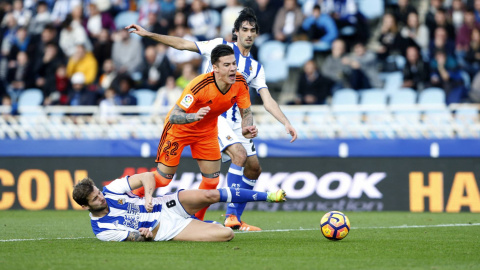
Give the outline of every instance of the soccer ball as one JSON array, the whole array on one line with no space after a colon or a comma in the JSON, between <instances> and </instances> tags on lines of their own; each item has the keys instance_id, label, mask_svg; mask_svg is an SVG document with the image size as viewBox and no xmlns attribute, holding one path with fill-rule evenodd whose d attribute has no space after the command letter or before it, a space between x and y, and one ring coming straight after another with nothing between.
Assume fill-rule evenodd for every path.
<instances>
[{"instance_id":1,"label":"soccer ball","mask_svg":"<svg viewBox=\"0 0 480 270\"><path fill-rule=\"evenodd\" d=\"M338 211L330 211L323 216L320 223L320 228L322 233L327 239L332 240L340 240L346 237L350 230L350 222L347 216L342 213Z\"/></svg>"}]
</instances>

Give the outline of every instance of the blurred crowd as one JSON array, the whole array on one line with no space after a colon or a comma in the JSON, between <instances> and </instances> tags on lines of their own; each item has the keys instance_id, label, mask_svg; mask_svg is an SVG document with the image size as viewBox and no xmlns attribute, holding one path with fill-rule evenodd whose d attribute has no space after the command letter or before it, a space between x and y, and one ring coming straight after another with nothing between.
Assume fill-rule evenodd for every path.
<instances>
[{"instance_id":1,"label":"blurred crowd","mask_svg":"<svg viewBox=\"0 0 480 270\"><path fill-rule=\"evenodd\" d=\"M357 0L102 0L2 0L0 4L0 41L1 47L0 70L0 94L4 105L15 104L24 89L37 88L43 92L43 105L99 105L107 111L110 106L138 104L132 92L136 89L149 89L157 93L155 106L170 107L180 95L183 88L200 72L202 60L199 54L176 50L129 33L122 16L130 12L138 15L137 23L152 32L177 36L194 41L221 37L231 41L233 24L240 10L247 6L252 7L257 16L260 32L251 53L257 59L258 48L266 41L273 40L289 43L299 40L310 40L314 46L316 58L306 63L298 81L297 97L292 104L323 104L333 91L342 88L365 89L383 87L378 73L402 70L404 78L403 86L420 91L431 86L440 87L448 93L448 102L480 101L480 94L466 87L460 71L465 71L474 85L480 83L480 0L430 0L428 11L420 14L418 7L407 0L386 1L386 14L377 23L367 20L358 9ZM404 56L405 64L400 67L390 56Z\"/></svg>"}]
</instances>

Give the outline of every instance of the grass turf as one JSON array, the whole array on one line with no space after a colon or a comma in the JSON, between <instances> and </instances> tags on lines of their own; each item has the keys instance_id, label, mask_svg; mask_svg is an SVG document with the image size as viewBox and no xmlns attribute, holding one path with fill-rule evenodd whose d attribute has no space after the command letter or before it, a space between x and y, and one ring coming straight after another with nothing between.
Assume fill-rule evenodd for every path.
<instances>
[{"instance_id":1,"label":"grass turf","mask_svg":"<svg viewBox=\"0 0 480 270\"><path fill-rule=\"evenodd\" d=\"M248 223L262 227L266 231L257 233L237 233L235 239L230 242L224 243L163 242L131 243L100 242L93 237L87 212L81 211L0 211L0 269L90 269L94 268L117 269L247 269L324 269L328 268L343 269L480 269L480 215L468 213L447 214L443 213L369 212L344 212L351 220L352 229L347 237L340 241L330 241L324 238L318 228L319 220L324 213L314 212L247 212L243 217ZM208 212L206 218L220 221L222 213L214 211ZM439 227L438 224L472 224L465 226L449 226ZM9 239L33 239L26 241L3 241Z\"/></svg>"}]
</instances>

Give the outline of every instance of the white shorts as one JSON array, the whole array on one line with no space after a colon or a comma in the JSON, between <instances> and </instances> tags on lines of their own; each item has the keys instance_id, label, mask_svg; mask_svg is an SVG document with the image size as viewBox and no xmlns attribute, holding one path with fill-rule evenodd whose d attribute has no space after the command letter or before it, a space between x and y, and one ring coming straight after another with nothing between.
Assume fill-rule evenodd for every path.
<instances>
[{"instance_id":1,"label":"white shorts","mask_svg":"<svg viewBox=\"0 0 480 270\"><path fill-rule=\"evenodd\" d=\"M222 116L218 116L218 139L220 147L220 151L222 152L222 162L228 162L231 158L227 154L223 152L228 146L238 143L241 143L245 149L248 156L246 157L256 155L256 150L252 139L248 139L243 136L241 127L237 128L233 128L233 124L228 121Z\"/></svg>"},{"instance_id":2,"label":"white shorts","mask_svg":"<svg viewBox=\"0 0 480 270\"><path fill-rule=\"evenodd\" d=\"M182 190L180 190L172 194L168 194L161 197L154 198L154 200L158 200L162 204L162 208L160 216L160 226L155 237L154 241L168 241L172 239L180 233L193 219L190 214L187 213L181 204L178 199L178 193Z\"/></svg>"}]
</instances>

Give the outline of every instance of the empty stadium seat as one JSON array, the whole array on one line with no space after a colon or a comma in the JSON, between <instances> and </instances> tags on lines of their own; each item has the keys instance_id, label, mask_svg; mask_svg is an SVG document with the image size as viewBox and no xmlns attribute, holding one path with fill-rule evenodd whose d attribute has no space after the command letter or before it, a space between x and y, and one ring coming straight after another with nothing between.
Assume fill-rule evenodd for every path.
<instances>
[{"instance_id":1,"label":"empty stadium seat","mask_svg":"<svg viewBox=\"0 0 480 270\"><path fill-rule=\"evenodd\" d=\"M417 99L417 95L416 91L410 88L403 88L398 91L396 91L390 94L390 100L389 104L392 105L411 105L415 104Z\"/></svg>"},{"instance_id":2,"label":"empty stadium seat","mask_svg":"<svg viewBox=\"0 0 480 270\"><path fill-rule=\"evenodd\" d=\"M43 92L39 89L34 88L30 88L23 91L20 95L18 101L18 109L19 111L22 115L27 114L43 114L43 110L36 106L41 106L43 101Z\"/></svg>"},{"instance_id":3,"label":"empty stadium seat","mask_svg":"<svg viewBox=\"0 0 480 270\"><path fill-rule=\"evenodd\" d=\"M383 16L385 10L384 7L384 1L382 0L356 0L357 3L359 11L368 19L375 19L380 17Z\"/></svg>"},{"instance_id":4,"label":"empty stadium seat","mask_svg":"<svg viewBox=\"0 0 480 270\"><path fill-rule=\"evenodd\" d=\"M261 64L265 65L266 62L272 60L279 60L284 58L285 54L285 44L279 41L265 41L259 49L258 54L258 60L259 60Z\"/></svg>"},{"instance_id":5,"label":"empty stadium seat","mask_svg":"<svg viewBox=\"0 0 480 270\"><path fill-rule=\"evenodd\" d=\"M336 91L334 93L332 97L331 105L333 106L340 105L353 105L358 103L358 93L354 90L352 89L344 88Z\"/></svg>"},{"instance_id":6,"label":"empty stadium seat","mask_svg":"<svg viewBox=\"0 0 480 270\"><path fill-rule=\"evenodd\" d=\"M444 89L431 87L426 89L421 92L420 91L418 102L420 104L445 104L446 100L446 97Z\"/></svg>"},{"instance_id":7,"label":"empty stadium seat","mask_svg":"<svg viewBox=\"0 0 480 270\"><path fill-rule=\"evenodd\" d=\"M264 67L266 79L267 84L268 83L276 83L281 82L287 79L288 75L288 66L285 60L279 59L277 60L269 60L264 63Z\"/></svg>"},{"instance_id":8,"label":"empty stadium seat","mask_svg":"<svg viewBox=\"0 0 480 270\"><path fill-rule=\"evenodd\" d=\"M114 21L116 28L119 29L123 28L131 24L138 23L139 15L139 13L135 11L125 11L121 12L115 16Z\"/></svg>"},{"instance_id":9,"label":"empty stadium seat","mask_svg":"<svg viewBox=\"0 0 480 270\"><path fill-rule=\"evenodd\" d=\"M369 105L386 105L387 101L387 95L385 91L384 90L376 89L370 89L360 92L360 104Z\"/></svg>"},{"instance_id":10,"label":"empty stadium seat","mask_svg":"<svg viewBox=\"0 0 480 270\"><path fill-rule=\"evenodd\" d=\"M313 59L314 54L313 51L313 46L311 42L305 41L298 41L291 43L287 48L287 53L286 57L287 63L289 67L297 68L301 67L309 60Z\"/></svg>"},{"instance_id":11,"label":"empty stadium seat","mask_svg":"<svg viewBox=\"0 0 480 270\"><path fill-rule=\"evenodd\" d=\"M139 90L134 90L132 93L132 95L136 97L138 106L151 106L153 103L156 97L156 93L154 91L147 89L137 89Z\"/></svg>"},{"instance_id":12,"label":"empty stadium seat","mask_svg":"<svg viewBox=\"0 0 480 270\"><path fill-rule=\"evenodd\" d=\"M402 87L403 81L403 73L399 71L397 72L393 72L385 73L381 74L385 81L384 88L388 94L396 91L400 89Z\"/></svg>"}]
</instances>

